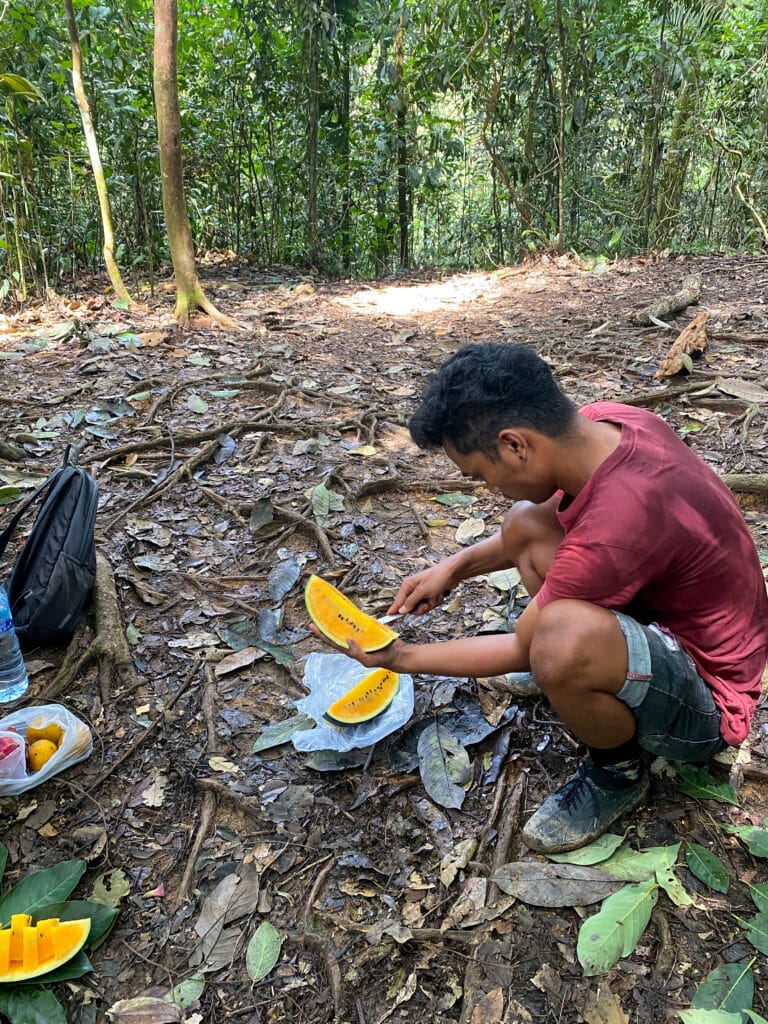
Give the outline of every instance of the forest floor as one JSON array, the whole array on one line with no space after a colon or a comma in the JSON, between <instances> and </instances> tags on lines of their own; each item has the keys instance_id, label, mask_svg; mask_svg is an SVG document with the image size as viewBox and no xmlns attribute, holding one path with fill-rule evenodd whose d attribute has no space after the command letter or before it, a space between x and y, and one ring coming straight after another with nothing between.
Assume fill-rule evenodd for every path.
<instances>
[{"instance_id":1,"label":"forest floor","mask_svg":"<svg viewBox=\"0 0 768 1024\"><path fill-rule=\"evenodd\" d=\"M623 824L627 846L639 849L697 842L719 856L732 881L727 894L708 888L686 865L682 847L675 874L693 902L661 892L646 931L609 973L587 978L576 956L579 927L599 906L538 907L533 884L516 900L487 877L504 863L542 863L518 839L525 817L575 769L582 752L544 701L488 694L472 680L417 679L413 723L377 743L334 758L282 743L253 750L264 728L292 717L305 691L305 656L326 650L309 632L302 587L310 572L331 580L367 610L382 615L404 577L498 527L508 503L459 477L444 457L415 450L405 425L426 376L460 345L481 340L525 342L551 361L561 384L579 404L601 399L636 402L662 414L718 473L766 474L768 343L768 257L712 257L625 260L593 269L572 259L543 259L495 272L404 276L374 283L326 282L214 259L200 268L210 298L245 328L227 331L200 315L184 333L171 321L172 289L159 288L134 309L115 309L94 286L0 317L0 365L6 397L0 416L0 483L30 489L55 468L71 440L101 488L96 542L112 569L132 666L109 634L97 661L79 670L58 699L90 725L96 743L90 759L18 797L0 800L3 841L10 850L4 888L29 872L77 857L88 863L76 896L87 897L100 878L121 909L115 929L92 955L93 973L57 988L71 1024L109 1020L381 1024L385 1021L672 1023L710 971L721 964L750 964L755 953L742 924L755 913L748 887L766 880L765 864L719 824L760 826L768 816L768 704L761 707L736 769L712 768L717 782L735 784L737 805L685 794L672 768L656 764L649 803ZM438 639L493 628L526 603L520 587L485 578L466 584L440 611L397 627L410 640ZM416 752L416 736L437 714L462 742L471 757L460 808L429 799ZM690 373L655 381L654 374L678 332L703 308L710 311L708 348ZM632 316L693 273L704 278L702 300L663 326L638 327ZM139 1012L115 1001L162 994L197 974L206 982L189 1008ZM66 651L29 651L30 702L46 701ZM739 493L737 499L768 565L768 497ZM279 932L280 958L265 979L250 980L269 950L248 945L264 920ZM757 955L754 1008L766 1013L766 967ZM94 616L73 641L80 652L93 640Z\"/></svg>"}]
</instances>

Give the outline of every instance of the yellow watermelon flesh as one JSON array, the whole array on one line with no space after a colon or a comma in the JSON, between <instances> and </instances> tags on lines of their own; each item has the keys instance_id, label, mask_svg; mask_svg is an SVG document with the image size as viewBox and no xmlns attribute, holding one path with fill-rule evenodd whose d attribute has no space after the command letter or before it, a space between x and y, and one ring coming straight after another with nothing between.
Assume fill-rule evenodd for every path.
<instances>
[{"instance_id":1,"label":"yellow watermelon flesh","mask_svg":"<svg viewBox=\"0 0 768 1024\"><path fill-rule=\"evenodd\" d=\"M52 971L68 961L83 947L89 935L91 924L90 918L71 921L61 921L56 918L43 920L33 925L29 914L12 915L10 928L0 930L0 983L15 983L37 977Z\"/></svg>"}]
</instances>

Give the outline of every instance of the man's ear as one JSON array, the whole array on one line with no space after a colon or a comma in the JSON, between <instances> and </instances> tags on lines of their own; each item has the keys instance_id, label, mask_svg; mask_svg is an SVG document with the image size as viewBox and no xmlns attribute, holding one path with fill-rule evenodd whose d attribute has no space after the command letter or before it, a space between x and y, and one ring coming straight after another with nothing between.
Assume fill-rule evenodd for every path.
<instances>
[{"instance_id":1,"label":"man's ear","mask_svg":"<svg viewBox=\"0 0 768 1024\"><path fill-rule=\"evenodd\" d=\"M526 460L528 453L528 444L525 437L521 432L511 428L503 428L499 433L497 437L497 444L499 452L503 454L508 453L522 461Z\"/></svg>"}]
</instances>

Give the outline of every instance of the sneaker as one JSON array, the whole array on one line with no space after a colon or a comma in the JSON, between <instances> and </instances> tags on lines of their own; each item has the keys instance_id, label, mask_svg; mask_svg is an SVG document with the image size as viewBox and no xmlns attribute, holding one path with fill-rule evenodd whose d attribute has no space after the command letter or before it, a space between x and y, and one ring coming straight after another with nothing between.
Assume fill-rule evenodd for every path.
<instances>
[{"instance_id":1,"label":"sneaker","mask_svg":"<svg viewBox=\"0 0 768 1024\"><path fill-rule=\"evenodd\" d=\"M478 679L479 684L506 693L518 698L535 698L542 697L543 693L536 683L531 673L522 672L520 673L512 673L491 677L483 677Z\"/></svg>"},{"instance_id":2,"label":"sneaker","mask_svg":"<svg viewBox=\"0 0 768 1024\"><path fill-rule=\"evenodd\" d=\"M528 821L522 832L523 841L534 851L545 853L556 853L575 850L592 842L607 830L615 820L634 809L646 799L649 786L647 774L642 775L638 782L622 789L607 788L598 781L596 765L588 757L579 767L575 775L559 790L548 798Z\"/></svg>"}]
</instances>

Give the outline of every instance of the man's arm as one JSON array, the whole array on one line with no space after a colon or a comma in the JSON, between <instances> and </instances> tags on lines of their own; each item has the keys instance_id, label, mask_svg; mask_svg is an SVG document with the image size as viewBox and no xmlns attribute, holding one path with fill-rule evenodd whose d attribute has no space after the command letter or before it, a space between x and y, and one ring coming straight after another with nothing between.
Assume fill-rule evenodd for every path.
<instances>
[{"instance_id":1,"label":"man's arm","mask_svg":"<svg viewBox=\"0 0 768 1024\"><path fill-rule=\"evenodd\" d=\"M530 670L530 648L539 611L535 601L531 602L517 620L517 631L513 634L494 634L464 638L429 644L410 644L398 639L380 651L365 653L354 640L349 640L349 649L337 648L367 667L374 668L379 667L402 673L452 676L457 677L483 677ZM314 627L313 632L320 634Z\"/></svg>"},{"instance_id":2,"label":"man's arm","mask_svg":"<svg viewBox=\"0 0 768 1024\"><path fill-rule=\"evenodd\" d=\"M441 560L438 564L407 578L402 584L387 614L423 614L439 606L451 590L461 581L496 570L512 567L513 562L504 540L503 528L494 535Z\"/></svg>"}]
</instances>

